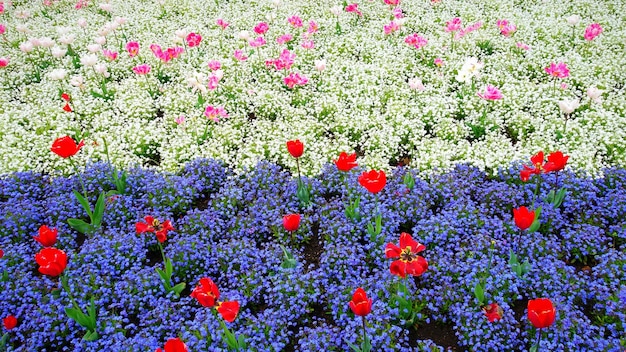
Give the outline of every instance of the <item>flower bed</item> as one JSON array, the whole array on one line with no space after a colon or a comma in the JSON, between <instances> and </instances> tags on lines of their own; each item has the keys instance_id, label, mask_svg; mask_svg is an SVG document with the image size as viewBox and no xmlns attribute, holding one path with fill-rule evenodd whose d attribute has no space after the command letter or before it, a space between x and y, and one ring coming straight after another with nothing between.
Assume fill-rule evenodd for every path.
<instances>
[{"instance_id":1,"label":"flower bed","mask_svg":"<svg viewBox=\"0 0 626 352\"><path fill-rule=\"evenodd\" d=\"M457 163L468 163L490 172L542 149L560 149L572 156L573 168L596 174L605 167L626 165L624 75L622 8L610 0L588 1L518 3L507 1L402 1L361 1L342 8L337 1L152 1L22 1L2 2L0 60L0 171L68 169L46 151L51 141L66 133L99 145L107 137L113 164L155 166L163 170L178 171L182 164L197 157L219 158L241 169L265 160L285 165L291 162L280 150L285 140L299 138L317 152L302 159L303 173L316 175L328 160L344 150L357 151L367 166L386 169L409 160L417 169L448 168ZM104 160L103 148L94 148L80 158ZM566 69L545 70L565 63Z\"/></svg>"},{"instance_id":2,"label":"flower bed","mask_svg":"<svg viewBox=\"0 0 626 352\"><path fill-rule=\"evenodd\" d=\"M9 350L151 351L178 335L191 351L226 351L221 322L232 317L208 307L213 302L190 297L202 277L211 278L220 291L219 301L238 301L238 315L225 325L236 336L243 336L253 351L340 351L362 342L361 320L353 314L368 312L362 307L350 309L354 289L362 287L372 301L366 332L375 351L442 350L451 346L458 350L525 350L535 343L536 331L527 317L527 300L548 297L556 308L555 322L545 329L539 350L562 351L623 351L626 316L626 190L626 172L622 169L604 169L604 178L588 179L562 172L559 181L568 192L561 206L555 208L544 201L555 181L554 173L532 177L543 181L535 198L535 182L521 182L517 165L492 177L475 168L461 165L448 172L425 177L403 167L395 170L380 193L373 195L359 184L360 167L344 173L329 165L317 176L301 181L311 186L310 206L302 207L296 194L298 184L289 171L265 161L241 174L217 161L196 160L175 175L137 168L128 171L126 192L106 199L101 228L86 236L68 227L67 218L86 218L72 191L81 189L79 176L84 177L87 200L93 204L101 190L115 190L107 164L90 164L85 172L65 179L32 172L13 173L0 178L0 248L5 253L0 260L0 316L15 315L17 326L7 332ZM401 231L409 233L426 248L419 253L429 264L423 275L404 280L391 274L385 248L396 248ZM34 259L42 247L33 236L43 244L52 234L37 232L42 224L58 230L57 247L67 253L67 265L61 278L42 273ZM99 338L91 342L83 340L86 330L63 313L73 306L68 291L84 312L93 297ZM519 233L511 209L532 204L542 207L538 231ZM180 295L167 291L155 268L164 270L159 244L173 265L171 285L187 283ZM473 292L480 281L484 284L484 302L501 306L501 318L491 321ZM531 265L520 277L511 271L509 255L512 249ZM378 211L381 216L382 231L373 243L366 230ZM289 234L283 227L283 215L301 213L298 229ZM345 205L359 195L361 219L346 218ZM410 317L398 309L397 297L407 297L414 315ZM413 185L404 177L408 172L415 176ZM169 219L173 231L160 224ZM290 265L281 244L293 258ZM406 284L408 297L399 294ZM146 221L148 215L161 222Z\"/></svg>"}]
</instances>

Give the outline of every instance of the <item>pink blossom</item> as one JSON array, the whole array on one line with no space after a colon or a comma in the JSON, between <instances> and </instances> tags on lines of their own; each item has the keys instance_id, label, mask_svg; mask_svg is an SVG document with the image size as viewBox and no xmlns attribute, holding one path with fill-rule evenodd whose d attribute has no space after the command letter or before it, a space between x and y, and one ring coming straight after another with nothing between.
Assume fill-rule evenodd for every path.
<instances>
[{"instance_id":1,"label":"pink blossom","mask_svg":"<svg viewBox=\"0 0 626 352\"><path fill-rule=\"evenodd\" d=\"M210 74L208 81L208 86L207 84L208 89L212 91L216 89L217 89L220 79L219 75L213 74L211 76Z\"/></svg>"},{"instance_id":2,"label":"pink blossom","mask_svg":"<svg viewBox=\"0 0 626 352\"><path fill-rule=\"evenodd\" d=\"M561 89L564 90L568 88L566 87L568 87L566 83L561 83L560 86Z\"/></svg>"},{"instance_id":3,"label":"pink blossom","mask_svg":"<svg viewBox=\"0 0 626 352\"><path fill-rule=\"evenodd\" d=\"M419 49L427 45L428 41L426 38L422 37L416 33L413 33L405 38L405 42L409 45L414 47L415 49Z\"/></svg>"},{"instance_id":4,"label":"pink blossom","mask_svg":"<svg viewBox=\"0 0 626 352\"><path fill-rule=\"evenodd\" d=\"M244 61L248 59L248 55L247 57L242 50L237 49L237 50L234 51L234 57L239 61Z\"/></svg>"},{"instance_id":5,"label":"pink blossom","mask_svg":"<svg viewBox=\"0 0 626 352\"><path fill-rule=\"evenodd\" d=\"M517 31L517 27L513 24L506 24L505 26L501 27L500 28L500 33L505 36L508 37L510 36Z\"/></svg>"},{"instance_id":6,"label":"pink blossom","mask_svg":"<svg viewBox=\"0 0 626 352\"><path fill-rule=\"evenodd\" d=\"M182 115L181 115L175 119L175 123L179 125L183 124L185 121L185 117Z\"/></svg>"},{"instance_id":7,"label":"pink blossom","mask_svg":"<svg viewBox=\"0 0 626 352\"><path fill-rule=\"evenodd\" d=\"M313 40L304 40L301 45L304 49L313 49L315 45Z\"/></svg>"},{"instance_id":8,"label":"pink blossom","mask_svg":"<svg viewBox=\"0 0 626 352\"><path fill-rule=\"evenodd\" d=\"M474 31L478 29L482 26L482 22L477 22L465 28L460 30L455 36L454 39L457 40Z\"/></svg>"},{"instance_id":9,"label":"pink blossom","mask_svg":"<svg viewBox=\"0 0 626 352\"><path fill-rule=\"evenodd\" d=\"M118 55L118 53L107 49L103 49L103 54L108 60L113 61L117 59Z\"/></svg>"},{"instance_id":10,"label":"pink blossom","mask_svg":"<svg viewBox=\"0 0 626 352\"><path fill-rule=\"evenodd\" d=\"M308 25L307 33L312 34L314 34L318 32L319 28L318 24L314 21L309 21L309 27Z\"/></svg>"},{"instance_id":11,"label":"pink blossom","mask_svg":"<svg viewBox=\"0 0 626 352\"><path fill-rule=\"evenodd\" d=\"M518 42L517 41L516 46L519 48L523 50L528 50L531 48L528 45L522 42Z\"/></svg>"},{"instance_id":12,"label":"pink blossom","mask_svg":"<svg viewBox=\"0 0 626 352\"><path fill-rule=\"evenodd\" d=\"M216 22L218 26L219 26L223 29L221 30L225 30L230 24L224 21L223 19L219 18Z\"/></svg>"},{"instance_id":13,"label":"pink blossom","mask_svg":"<svg viewBox=\"0 0 626 352\"><path fill-rule=\"evenodd\" d=\"M190 47L194 47L199 45L202 39L201 35L196 33L191 32L193 33L189 33L186 38L187 44Z\"/></svg>"},{"instance_id":14,"label":"pink blossom","mask_svg":"<svg viewBox=\"0 0 626 352\"><path fill-rule=\"evenodd\" d=\"M503 29L505 27L509 24L508 20L504 19L500 20L496 20L498 21L496 23L499 29Z\"/></svg>"},{"instance_id":15,"label":"pink blossom","mask_svg":"<svg viewBox=\"0 0 626 352\"><path fill-rule=\"evenodd\" d=\"M458 17L456 17L451 20L446 22L445 25L445 31L448 32L455 32L461 29L462 27L461 19Z\"/></svg>"},{"instance_id":16,"label":"pink blossom","mask_svg":"<svg viewBox=\"0 0 626 352\"><path fill-rule=\"evenodd\" d=\"M155 56L156 57L160 59L163 55L164 54L162 49L159 45L155 44L151 44L149 47Z\"/></svg>"},{"instance_id":17,"label":"pink blossom","mask_svg":"<svg viewBox=\"0 0 626 352\"><path fill-rule=\"evenodd\" d=\"M478 93L478 96L486 100L490 100L493 101L502 99L503 97L499 89L492 85L487 85L484 93Z\"/></svg>"},{"instance_id":18,"label":"pink blossom","mask_svg":"<svg viewBox=\"0 0 626 352\"><path fill-rule=\"evenodd\" d=\"M399 5L400 0L384 0L384 2L386 5L395 6Z\"/></svg>"},{"instance_id":19,"label":"pink blossom","mask_svg":"<svg viewBox=\"0 0 626 352\"><path fill-rule=\"evenodd\" d=\"M259 22L254 28L254 32L260 35L262 35L266 33L269 29L269 25L265 22Z\"/></svg>"},{"instance_id":20,"label":"pink blossom","mask_svg":"<svg viewBox=\"0 0 626 352\"><path fill-rule=\"evenodd\" d=\"M277 43L282 45L293 40L293 36L290 34L284 34L276 39Z\"/></svg>"},{"instance_id":21,"label":"pink blossom","mask_svg":"<svg viewBox=\"0 0 626 352\"><path fill-rule=\"evenodd\" d=\"M399 7L395 7L392 11L392 16L393 14L394 18L399 19L404 18L404 15L402 9Z\"/></svg>"},{"instance_id":22,"label":"pink blossom","mask_svg":"<svg viewBox=\"0 0 626 352\"><path fill-rule=\"evenodd\" d=\"M147 64L144 64L136 66L132 69L136 74L141 75L145 75L149 73L151 69L151 67Z\"/></svg>"},{"instance_id":23,"label":"pink blossom","mask_svg":"<svg viewBox=\"0 0 626 352\"><path fill-rule=\"evenodd\" d=\"M400 29L400 25L394 20L392 20L388 25L384 25L384 27L383 27L385 35L389 35L396 31L397 31Z\"/></svg>"},{"instance_id":24,"label":"pink blossom","mask_svg":"<svg viewBox=\"0 0 626 352\"><path fill-rule=\"evenodd\" d=\"M266 45L267 42L266 41L263 36L260 36L255 39L248 42L250 46L255 48L260 47Z\"/></svg>"},{"instance_id":25,"label":"pink blossom","mask_svg":"<svg viewBox=\"0 0 626 352\"><path fill-rule=\"evenodd\" d=\"M435 58L434 60L434 64L439 67L442 67L444 65L444 61L440 58Z\"/></svg>"},{"instance_id":26,"label":"pink blossom","mask_svg":"<svg viewBox=\"0 0 626 352\"><path fill-rule=\"evenodd\" d=\"M562 62L556 63L552 62L549 67L544 68L545 72L554 77L561 78L567 78L569 75L569 70L566 64Z\"/></svg>"},{"instance_id":27,"label":"pink blossom","mask_svg":"<svg viewBox=\"0 0 626 352\"><path fill-rule=\"evenodd\" d=\"M3 68L8 66L9 62L9 58L5 57L0 57L0 68Z\"/></svg>"},{"instance_id":28,"label":"pink blossom","mask_svg":"<svg viewBox=\"0 0 626 352\"><path fill-rule=\"evenodd\" d=\"M351 4L350 4L345 7L345 11L357 14L358 16L362 16L362 12L359 10L358 9L358 3L353 3Z\"/></svg>"},{"instance_id":29,"label":"pink blossom","mask_svg":"<svg viewBox=\"0 0 626 352\"><path fill-rule=\"evenodd\" d=\"M299 86L305 85L308 83L308 79L304 76L297 73L292 73L290 74L284 78L284 83L291 89L292 89L297 85L301 85Z\"/></svg>"},{"instance_id":30,"label":"pink blossom","mask_svg":"<svg viewBox=\"0 0 626 352\"><path fill-rule=\"evenodd\" d=\"M0 24L0 35L4 35L6 31L6 26L4 24Z\"/></svg>"},{"instance_id":31,"label":"pink blossom","mask_svg":"<svg viewBox=\"0 0 626 352\"><path fill-rule=\"evenodd\" d=\"M206 107L204 114L206 117L213 121L218 122L220 117L222 118L226 118L229 116L226 112L223 106L212 106L210 105Z\"/></svg>"},{"instance_id":32,"label":"pink blossom","mask_svg":"<svg viewBox=\"0 0 626 352\"><path fill-rule=\"evenodd\" d=\"M126 49L129 54L130 57L133 57L137 55L139 51L139 43L137 42L128 42L126 45Z\"/></svg>"},{"instance_id":33,"label":"pink blossom","mask_svg":"<svg viewBox=\"0 0 626 352\"><path fill-rule=\"evenodd\" d=\"M273 66L276 70L289 70L295 61L296 55L295 53L291 53L288 49L284 49L280 55L278 59L269 59L265 61L265 65L269 68Z\"/></svg>"},{"instance_id":34,"label":"pink blossom","mask_svg":"<svg viewBox=\"0 0 626 352\"><path fill-rule=\"evenodd\" d=\"M208 62L208 67L213 71L221 69L221 65L220 61L216 60L212 60Z\"/></svg>"},{"instance_id":35,"label":"pink blossom","mask_svg":"<svg viewBox=\"0 0 626 352\"><path fill-rule=\"evenodd\" d=\"M601 34L603 30L599 23L593 23L588 26L585 31L584 35L584 39L588 41L591 41Z\"/></svg>"},{"instance_id":36,"label":"pink blossom","mask_svg":"<svg viewBox=\"0 0 626 352\"><path fill-rule=\"evenodd\" d=\"M4 13L4 2L0 2L0 14Z\"/></svg>"},{"instance_id":37,"label":"pink blossom","mask_svg":"<svg viewBox=\"0 0 626 352\"><path fill-rule=\"evenodd\" d=\"M288 18L288 23L289 23L295 28L299 28L303 26L303 24L302 20L299 16L295 15Z\"/></svg>"}]
</instances>

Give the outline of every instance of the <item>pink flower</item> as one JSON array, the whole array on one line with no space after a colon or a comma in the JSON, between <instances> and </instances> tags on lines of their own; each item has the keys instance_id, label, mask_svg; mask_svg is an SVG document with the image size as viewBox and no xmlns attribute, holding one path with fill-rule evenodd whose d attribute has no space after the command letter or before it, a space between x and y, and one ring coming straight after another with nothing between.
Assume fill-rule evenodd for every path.
<instances>
[{"instance_id":1,"label":"pink flower","mask_svg":"<svg viewBox=\"0 0 626 352\"><path fill-rule=\"evenodd\" d=\"M139 43L137 42L128 42L126 45L126 49L129 54L130 57L133 57L137 55L139 51Z\"/></svg>"},{"instance_id":2,"label":"pink flower","mask_svg":"<svg viewBox=\"0 0 626 352\"><path fill-rule=\"evenodd\" d=\"M502 28L501 29L500 33L505 36L508 37L515 33L517 31L517 27L515 25L511 24L507 25Z\"/></svg>"},{"instance_id":3,"label":"pink flower","mask_svg":"<svg viewBox=\"0 0 626 352\"><path fill-rule=\"evenodd\" d=\"M0 35L4 35L6 31L6 26L4 24L0 24Z\"/></svg>"},{"instance_id":4,"label":"pink flower","mask_svg":"<svg viewBox=\"0 0 626 352\"><path fill-rule=\"evenodd\" d=\"M495 86L491 85L487 85L483 94L479 93L478 92L478 96L486 100L490 100L493 101L502 99L503 97L500 91Z\"/></svg>"},{"instance_id":5,"label":"pink flower","mask_svg":"<svg viewBox=\"0 0 626 352\"><path fill-rule=\"evenodd\" d=\"M404 15L402 9L399 7L397 7L392 10L392 16L393 14L394 18L399 19L404 18Z\"/></svg>"},{"instance_id":6,"label":"pink flower","mask_svg":"<svg viewBox=\"0 0 626 352\"><path fill-rule=\"evenodd\" d=\"M209 76L207 88L212 91L216 89L217 89L220 79L219 75L213 74L210 76Z\"/></svg>"},{"instance_id":7,"label":"pink flower","mask_svg":"<svg viewBox=\"0 0 626 352\"><path fill-rule=\"evenodd\" d=\"M384 2L386 5L395 6L399 5L400 0L384 0Z\"/></svg>"},{"instance_id":8,"label":"pink flower","mask_svg":"<svg viewBox=\"0 0 626 352\"><path fill-rule=\"evenodd\" d=\"M508 20L504 19L500 20L497 20L496 25L497 23L498 28L502 30L505 27L509 24Z\"/></svg>"},{"instance_id":9,"label":"pink flower","mask_svg":"<svg viewBox=\"0 0 626 352\"><path fill-rule=\"evenodd\" d=\"M460 30L455 36L454 39L457 40L472 32L481 28L482 24L483 23L479 21L465 28Z\"/></svg>"},{"instance_id":10,"label":"pink flower","mask_svg":"<svg viewBox=\"0 0 626 352\"><path fill-rule=\"evenodd\" d=\"M185 122L185 118L184 115L181 115L175 119L175 123L178 125L180 125L184 123Z\"/></svg>"},{"instance_id":11,"label":"pink flower","mask_svg":"<svg viewBox=\"0 0 626 352\"><path fill-rule=\"evenodd\" d=\"M223 29L221 30L225 30L230 24L224 21L223 19L219 18L216 22L218 26L219 26Z\"/></svg>"},{"instance_id":12,"label":"pink flower","mask_svg":"<svg viewBox=\"0 0 626 352\"><path fill-rule=\"evenodd\" d=\"M442 67L444 65L444 61L440 58L435 58L434 60L434 64L439 67Z\"/></svg>"},{"instance_id":13,"label":"pink flower","mask_svg":"<svg viewBox=\"0 0 626 352\"><path fill-rule=\"evenodd\" d=\"M212 60L208 62L208 67L213 71L215 71L221 69L221 65L220 61L216 60Z\"/></svg>"},{"instance_id":14,"label":"pink flower","mask_svg":"<svg viewBox=\"0 0 626 352\"><path fill-rule=\"evenodd\" d=\"M585 31L584 35L584 39L588 41L591 41L601 34L603 30L599 23L593 23L588 26Z\"/></svg>"},{"instance_id":15,"label":"pink flower","mask_svg":"<svg viewBox=\"0 0 626 352\"><path fill-rule=\"evenodd\" d=\"M261 36L260 36L255 39L250 41L249 44L252 47L257 48L255 47L260 47L266 45L266 40Z\"/></svg>"},{"instance_id":16,"label":"pink flower","mask_svg":"<svg viewBox=\"0 0 626 352\"><path fill-rule=\"evenodd\" d=\"M284 34L276 39L277 43L282 45L293 40L293 36L290 34Z\"/></svg>"},{"instance_id":17,"label":"pink flower","mask_svg":"<svg viewBox=\"0 0 626 352\"><path fill-rule=\"evenodd\" d=\"M295 15L288 18L288 23L289 23L295 28L299 28L303 26L303 24L302 20L299 16Z\"/></svg>"},{"instance_id":18,"label":"pink flower","mask_svg":"<svg viewBox=\"0 0 626 352\"><path fill-rule=\"evenodd\" d=\"M117 59L118 53L107 49L103 49L103 54L108 60L113 61Z\"/></svg>"},{"instance_id":19,"label":"pink flower","mask_svg":"<svg viewBox=\"0 0 626 352\"><path fill-rule=\"evenodd\" d=\"M292 89L297 85L306 85L308 82L308 78L297 73L292 73L285 77L284 79L284 83L291 89Z\"/></svg>"},{"instance_id":20,"label":"pink flower","mask_svg":"<svg viewBox=\"0 0 626 352\"><path fill-rule=\"evenodd\" d=\"M206 117L213 121L218 122L220 117L222 118L226 118L229 116L226 112L224 108L220 106L215 107L210 105L206 107L204 114Z\"/></svg>"},{"instance_id":21,"label":"pink flower","mask_svg":"<svg viewBox=\"0 0 626 352\"><path fill-rule=\"evenodd\" d=\"M451 20L446 22L445 25L445 31L448 32L455 32L461 29L462 27L461 19L458 17L456 17Z\"/></svg>"},{"instance_id":22,"label":"pink flower","mask_svg":"<svg viewBox=\"0 0 626 352\"><path fill-rule=\"evenodd\" d=\"M9 62L9 58L5 57L0 57L0 68L3 68L8 66Z\"/></svg>"},{"instance_id":23,"label":"pink flower","mask_svg":"<svg viewBox=\"0 0 626 352\"><path fill-rule=\"evenodd\" d=\"M262 35L266 33L269 29L269 25L265 22L259 22L254 28L254 32L260 35Z\"/></svg>"},{"instance_id":24,"label":"pink flower","mask_svg":"<svg viewBox=\"0 0 626 352\"><path fill-rule=\"evenodd\" d=\"M567 78L569 75L569 70L566 64L562 62L556 63L552 62L549 67L544 68L545 72L554 77L561 78Z\"/></svg>"},{"instance_id":25,"label":"pink flower","mask_svg":"<svg viewBox=\"0 0 626 352\"><path fill-rule=\"evenodd\" d=\"M357 14L358 16L362 16L362 12L359 10L358 9L358 5L357 3L354 3L350 4L345 7L345 11Z\"/></svg>"},{"instance_id":26,"label":"pink flower","mask_svg":"<svg viewBox=\"0 0 626 352\"><path fill-rule=\"evenodd\" d=\"M419 49L427 45L428 41L426 38L422 37L416 33L413 33L405 38L405 42L409 45L414 47L415 49Z\"/></svg>"},{"instance_id":27,"label":"pink flower","mask_svg":"<svg viewBox=\"0 0 626 352\"><path fill-rule=\"evenodd\" d=\"M234 51L234 57L239 61L244 61L248 59L248 55L247 57L242 50L237 49L237 50Z\"/></svg>"},{"instance_id":28,"label":"pink flower","mask_svg":"<svg viewBox=\"0 0 626 352\"><path fill-rule=\"evenodd\" d=\"M151 69L151 67L147 64L143 64L137 66L132 69L136 74L141 75L145 75L149 73Z\"/></svg>"},{"instance_id":29,"label":"pink flower","mask_svg":"<svg viewBox=\"0 0 626 352\"><path fill-rule=\"evenodd\" d=\"M315 45L313 40L304 40L301 45L304 49L313 49Z\"/></svg>"},{"instance_id":30,"label":"pink flower","mask_svg":"<svg viewBox=\"0 0 626 352\"><path fill-rule=\"evenodd\" d=\"M384 25L384 27L383 27L385 35L389 35L396 31L397 31L400 29L400 25L394 20L392 20L388 25Z\"/></svg>"},{"instance_id":31,"label":"pink flower","mask_svg":"<svg viewBox=\"0 0 626 352\"><path fill-rule=\"evenodd\" d=\"M310 21L309 24L309 26L307 30L307 33L312 34L314 34L318 32L319 28L318 24L314 21Z\"/></svg>"},{"instance_id":32,"label":"pink flower","mask_svg":"<svg viewBox=\"0 0 626 352\"><path fill-rule=\"evenodd\" d=\"M521 42L517 42L516 45L519 48L523 50L528 50L531 48L526 44Z\"/></svg>"},{"instance_id":33,"label":"pink flower","mask_svg":"<svg viewBox=\"0 0 626 352\"><path fill-rule=\"evenodd\" d=\"M187 35L186 40L189 47L194 47L199 45L202 39L201 35L200 34L194 33L192 32Z\"/></svg>"}]
</instances>

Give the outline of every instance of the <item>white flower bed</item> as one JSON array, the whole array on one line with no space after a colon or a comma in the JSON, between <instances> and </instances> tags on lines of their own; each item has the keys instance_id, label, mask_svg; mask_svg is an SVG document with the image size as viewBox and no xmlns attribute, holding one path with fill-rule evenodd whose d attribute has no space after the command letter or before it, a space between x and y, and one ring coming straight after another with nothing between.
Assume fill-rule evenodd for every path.
<instances>
[{"instance_id":1,"label":"white flower bed","mask_svg":"<svg viewBox=\"0 0 626 352\"><path fill-rule=\"evenodd\" d=\"M257 1L191 0L90 2L79 10L73 1L53 1L48 5L26 1L5 2L0 21L7 29L0 43L0 58L8 58L8 65L0 70L0 166L2 172L23 170L68 171L71 166L48 150L54 138L89 133L79 159L105 159L102 138L107 138L112 160L118 165L144 164L173 171L195 157L214 157L242 167L252 166L261 158L295 167L285 147L285 141L298 138L306 144L301 166L306 173L314 173L342 151L359 151L361 164L384 169L403 158L419 169L445 168L464 161L491 170L515 160L526 160L539 150L566 152L574 168L596 174L602 167L626 164L625 34L621 8L608 1L533 2L516 5L510 1L403 1L404 20L396 20L400 30L386 36L383 29L393 19L391 7L380 1L359 1L358 8L364 16L343 11L336 17L330 10L338 1ZM158 79L159 61L148 47L154 43L166 48L183 45L183 36L191 31L202 35L201 43L159 68L168 79ZM277 58L287 45L278 45L275 38L292 33L295 61L288 72L267 68L264 61ZM224 74L216 90L203 93L204 102L198 105L198 91L205 90L211 74L208 60L219 60ZM482 21L482 27L451 43L451 34L443 29L455 17L460 17L463 28ZM254 25L267 20L266 45L255 51L239 35L242 30L255 40ZM209 124L207 139L203 139L207 119L203 114L207 105L223 106L230 117ZM566 62L571 74L557 82L543 70L551 63ZM319 32L310 36L315 48L304 50L302 34L311 20L319 24ZM283 80L290 71L308 77L307 84L288 89ZM489 84L498 88L504 99L487 102L477 95ZM582 39L586 26L598 22L604 31L592 41ZM405 38L415 32L429 41L420 50L405 44ZM495 21L503 19L518 27L516 32L509 36L501 35ZM566 120L558 102L578 100L580 104ZM128 40L140 43L139 57L131 58L124 48ZM305 22L303 28L293 28L286 20L296 14ZM144 76L133 73L133 66L149 64L152 71ZM100 93L103 79L113 99L105 100L90 92ZM61 92L69 93L73 112L65 112ZM239 48L249 59L239 62L232 54ZM101 49L119 53L114 61L107 60ZM215 22L219 17L231 24L223 31ZM473 72L465 62L473 57L479 61ZM580 22L573 27L566 18L579 14ZM325 60L325 71L315 69L318 60ZM516 43L528 44L530 50L519 49ZM441 68L434 64L436 57L444 60ZM77 53L75 65L69 51ZM194 92L189 80L198 82Z\"/></svg>"}]
</instances>

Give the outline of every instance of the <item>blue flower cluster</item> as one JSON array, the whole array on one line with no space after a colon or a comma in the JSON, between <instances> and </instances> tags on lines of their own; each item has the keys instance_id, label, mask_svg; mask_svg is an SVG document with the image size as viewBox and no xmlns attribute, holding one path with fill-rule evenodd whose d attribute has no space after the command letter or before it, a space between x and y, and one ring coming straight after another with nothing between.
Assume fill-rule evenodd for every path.
<instances>
[{"instance_id":1,"label":"blue flower cluster","mask_svg":"<svg viewBox=\"0 0 626 352\"><path fill-rule=\"evenodd\" d=\"M0 260L0 274L6 272L7 280L0 280L0 318L15 314L19 325L9 332L8 351L152 351L177 335L194 351L228 351L220 325L221 317L189 296L202 277L209 277L220 287L220 300L239 301L241 308L237 319L227 325L237 336L244 335L252 351L340 351L362 341L361 321L347 306L356 287L363 287L373 302L366 329L375 351L456 350L488 351L529 349L537 334L526 316L526 301L544 296L555 302L556 322L544 331L540 351L624 351L626 340L626 169L608 169L602 179L588 179L566 172L559 175L559 183L568 190L563 205L556 209L543 201L557 179L545 175L535 198L535 183L521 183L516 165L492 178L470 166L459 166L449 172L425 175L403 168L396 169L378 198L368 193L356 180L362 168L344 174L329 164L319 176L302 180L311 186L311 204L303 207L296 196L297 183L290 171L265 161L245 172L237 172L216 161L198 160L188 164L180 174L166 174L144 169L128 170L127 193L107 198L102 228L87 237L69 227L66 219L86 217L71 191L81 189L77 176L65 178L26 172L0 177L0 248L6 253ZM42 224L59 229L58 248L69 254L66 274L73 297L84 311L92 296L96 302L99 339L92 342L83 341L84 329L63 312L73 304L58 279L40 275L33 257L42 248L33 238ZM390 241L397 244L400 232L407 232L428 248L422 254L430 265L423 276L404 280L391 275L383 246ZM183 281L188 285L179 297L165 290L155 269L163 266L154 234L137 235L134 224L148 215L172 222L174 229L163 244L166 256L173 261L172 285ZM108 164L89 164L83 174L92 205L101 191L113 189ZM537 232L521 235L513 223L512 208L541 205L541 226ZM485 300L498 304L504 311L502 319L489 323L472 290L480 279L485 277ZM401 282L407 285L417 316L408 322L392 301ZM531 271L520 277L510 269L509 250L516 249L521 261L528 259ZM283 214L301 213L301 226L293 237L282 228ZM377 214L382 214L382 240L374 244L365 230ZM347 219L344 209L349 200L360 196L360 219ZM284 255L281 244L297 261L296 268L283 268ZM413 173L415 184L410 190L402 181L407 172Z\"/></svg>"}]
</instances>

